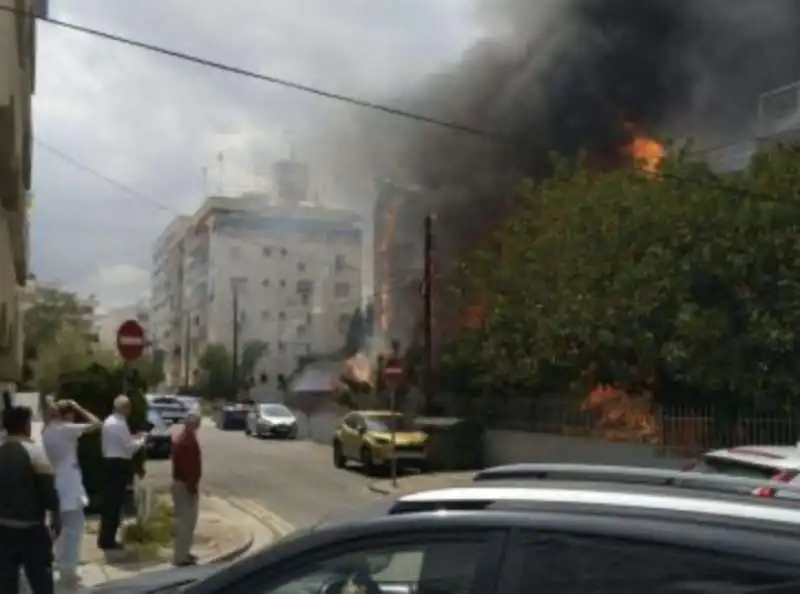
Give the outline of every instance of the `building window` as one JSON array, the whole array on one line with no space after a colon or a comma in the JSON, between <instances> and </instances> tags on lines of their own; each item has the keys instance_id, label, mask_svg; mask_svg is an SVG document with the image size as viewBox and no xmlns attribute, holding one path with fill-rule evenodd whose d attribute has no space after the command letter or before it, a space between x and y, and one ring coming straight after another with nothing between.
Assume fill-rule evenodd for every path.
<instances>
[{"instance_id":1,"label":"building window","mask_svg":"<svg viewBox=\"0 0 800 594\"><path fill-rule=\"evenodd\" d=\"M263 246L262 251L263 256L267 258L271 257L272 253L272 248L270 247L264 247Z\"/></svg>"},{"instance_id":2,"label":"building window","mask_svg":"<svg viewBox=\"0 0 800 594\"><path fill-rule=\"evenodd\" d=\"M296 332L298 337L302 337L306 335L307 331L307 330L306 326L301 324L302 325L298 325Z\"/></svg>"},{"instance_id":3,"label":"building window","mask_svg":"<svg viewBox=\"0 0 800 594\"><path fill-rule=\"evenodd\" d=\"M334 294L335 298L346 298L350 296L350 284L342 282L343 283L336 283L334 286Z\"/></svg>"},{"instance_id":4,"label":"building window","mask_svg":"<svg viewBox=\"0 0 800 594\"><path fill-rule=\"evenodd\" d=\"M285 288L286 286L286 281L283 279L281 279L279 284L281 288Z\"/></svg>"},{"instance_id":5,"label":"building window","mask_svg":"<svg viewBox=\"0 0 800 594\"><path fill-rule=\"evenodd\" d=\"M285 343L281 342L279 342L278 345L278 351L282 353L285 352L286 348L286 347Z\"/></svg>"},{"instance_id":6,"label":"building window","mask_svg":"<svg viewBox=\"0 0 800 594\"><path fill-rule=\"evenodd\" d=\"M306 325L310 326L312 324L313 318L313 314L310 312L306 314Z\"/></svg>"},{"instance_id":7,"label":"building window","mask_svg":"<svg viewBox=\"0 0 800 594\"><path fill-rule=\"evenodd\" d=\"M306 271L306 264L303 262L298 262L297 264L297 268L298 272L302 273Z\"/></svg>"},{"instance_id":8,"label":"building window","mask_svg":"<svg viewBox=\"0 0 800 594\"><path fill-rule=\"evenodd\" d=\"M268 279L264 279L261 283L262 287L266 288L270 286L270 280Z\"/></svg>"},{"instance_id":9,"label":"building window","mask_svg":"<svg viewBox=\"0 0 800 594\"><path fill-rule=\"evenodd\" d=\"M286 316L285 312L281 311L279 314L279 319L282 321L286 320Z\"/></svg>"},{"instance_id":10,"label":"building window","mask_svg":"<svg viewBox=\"0 0 800 594\"><path fill-rule=\"evenodd\" d=\"M337 327L340 333L346 333L349 327L352 316L352 314L339 314L337 321Z\"/></svg>"},{"instance_id":11,"label":"building window","mask_svg":"<svg viewBox=\"0 0 800 594\"><path fill-rule=\"evenodd\" d=\"M302 305L309 305L310 303L313 291L313 281L308 279L298 280L296 286L296 292L300 297L300 301Z\"/></svg>"},{"instance_id":12,"label":"building window","mask_svg":"<svg viewBox=\"0 0 800 594\"><path fill-rule=\"evenodd\" d=\"M262 320L269 320L270 318L270 311L268 310L263 310L261 316L262 314Z\"/></svg>"},{"instance_id":13,"label":"building window","mask_svg":"<svg viewBox=\"0 0 800 594\"><path fill-rule=\"evenodd\" d=\"M334 268L335 272L343 272L347 267L346 255L339 254L335 256L334 264Z\"/></svg>"},{"instance_id":14,"label":"building window","mask_svg":"<svg viewBox=\"0 0 800 594\"><path fill-rule=\"evenodd\" d=\"M280 253L281 257L286 257L288 252L287 251L285 248L281 248Z\"/></svg>"}]
</instances>

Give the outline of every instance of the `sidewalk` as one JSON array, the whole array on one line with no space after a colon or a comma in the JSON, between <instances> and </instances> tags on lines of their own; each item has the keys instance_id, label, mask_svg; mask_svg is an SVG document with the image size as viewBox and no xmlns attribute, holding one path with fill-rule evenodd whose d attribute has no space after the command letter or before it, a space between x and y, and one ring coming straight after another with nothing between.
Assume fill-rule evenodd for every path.
<instances>
[{"instance_id":1,"label":"sidewalk","mask_svg":"<svg viewBox=\"0 0 800 594\"><path fill-rule=\"evenodd\" d=\"M230 561L248 552L255 545L262 547L271 541L271 534L265 534L253 528L253 518L232 505L222 498L202 495L200 503L200 516L195 534L193 553L197 555L199 563L210 563ZM136 559L123 553L118 556L107 556L96 547L97 520L92 519L87 522L87 532L84 538L82 564L78 569L82 584L81 588L69 590L57 585L56 594L70 594L87 592L89 588L108 582L127 578L144 571L156 571L170 568L171 550L166 548L158 552L156 558L144 560Z\"/></svg>"},{"instance_id":2,"label":"sidewalk","mask_svg":"<svg viewBox=\"0 0 800 594\"><path fill-rule=\"evenodd\" d=\"M399 476L397 480L397 488L394 487L391 478L384 478L373 480L368 484L368 488L371 492L381 495L402 495L424 490L436 489L460 486L471 483L475 471L459 471L457 472L438 472Z\"/></svg>"}]
</instances>

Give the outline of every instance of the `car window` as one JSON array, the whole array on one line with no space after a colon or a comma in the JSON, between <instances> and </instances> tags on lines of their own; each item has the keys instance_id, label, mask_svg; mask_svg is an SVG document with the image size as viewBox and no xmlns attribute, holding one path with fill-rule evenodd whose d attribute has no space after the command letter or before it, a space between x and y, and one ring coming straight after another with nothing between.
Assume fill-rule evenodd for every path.
<instances>
[{"instance_id":1,"label":"car window","mask_svg":"<svg viewBox=\"0 0 800 594\"><path fill-rule=\"evenodd\" d=\"M655 594L737 592L744 591L756 593L762 588L794 584L800 577L800 572L787 567L785 573L774 568L766 569L750 560L709 551L678 547L664 544L596 537L587 537L564 534L538 533L524 536L518 558L517 575L514 594L529 594L536 592L565 594L590 592L594 594L618 594L626 592L645 592Z\"/></svg>"},{"instance_id":2,"label":"car window","mask_svg":"<svg viewBox=\"0 0 800 594\"><path fill-rule=\"evenodd\" d=\"M329 557L311 562L305 567L296 571L294 576L259 586L252 585L247 591L258 594L470 594L481 555L484 553L484 540L446 540L409 545L385 546L344 553L334 553Z\"/></svg>"},{"instance_id":3,"label":"car window","mask_svg":"<svg viewBox=\"0 0 800 594\"><path fill-rule=\"evenodd\" d=\"M284 406L280 405L272 404L264 404L259 407L260 413L265 416L286 417L293 416L290 410Z\"/></svg>"},{"instance_id":4,"label":"car window","mask_svg":"<svg viewBox=\"0 0 800 594\"><path fill-rule=\"evenodd\" d=\"M770 478L778 472L778 469L764 465L754 465L739 461L721 459L707 456L702 458L694 465L689 470L693 472L712 474L718 474L746 478L759 479Z\"/></svg>"},{"instance_id":5,"label":"car window","mask_svg":"<svg viewBox=\"0 0 800 594\"><path fill-rule=\"evenodd\" d=\"M411 431L415 429L413 423L406 417L402 415L372 415L365 417L367 429L371 431L387 432L392 430L399 431Z\"/></svg>"}]
</instances>

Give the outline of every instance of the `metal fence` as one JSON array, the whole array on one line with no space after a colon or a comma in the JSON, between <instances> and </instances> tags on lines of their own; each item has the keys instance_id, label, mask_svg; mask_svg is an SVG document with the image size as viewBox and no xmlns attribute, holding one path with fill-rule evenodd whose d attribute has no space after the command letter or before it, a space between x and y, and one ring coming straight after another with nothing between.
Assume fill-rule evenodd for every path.
<instances>
[{"instance_id":1,"label":"metal fence","mask_svg":"<svg viewBox=\"0 0 800 594\"><path fill-rule=\"evenodd\" d=\"M488 428L562 435L591 437L602 440L616 441L645 442L654 445L664 456L693 457L706 450L741 445L796 445L800 439L800 416L783 411L767 411L733 416L716 407L683 407L650 405L631 420L608 409L587 409L579 402L562 397L526 397L494 394L483 398L463 401L449 408L456 416L469 416L481 420Z\"/></svg>"}]
</instances>

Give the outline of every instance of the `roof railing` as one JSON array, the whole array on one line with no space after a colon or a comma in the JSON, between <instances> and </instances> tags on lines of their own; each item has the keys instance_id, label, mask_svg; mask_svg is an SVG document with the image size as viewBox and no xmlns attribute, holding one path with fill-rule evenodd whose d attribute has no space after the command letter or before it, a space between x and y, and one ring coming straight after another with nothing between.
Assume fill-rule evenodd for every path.
<instances>
[{"instance_id":1,"label":"roof railing","mask_svg":"<svg viewBox=\"0 0 800 594\"><path fill-rule=\"evenodd\" d=\"M473 483L505 480L512 481L558 480L582 482L597 482L675 487L682 489L692 489L727 492L740 490L754 491L760 488L770 488L776 491L797 493L800 497L800 486L789 484L775 480L702 473L687 471L642 467L578 464L570 464L525 463L488 468L477 472L473 477Z\"/></svg>"}]
</instances>

